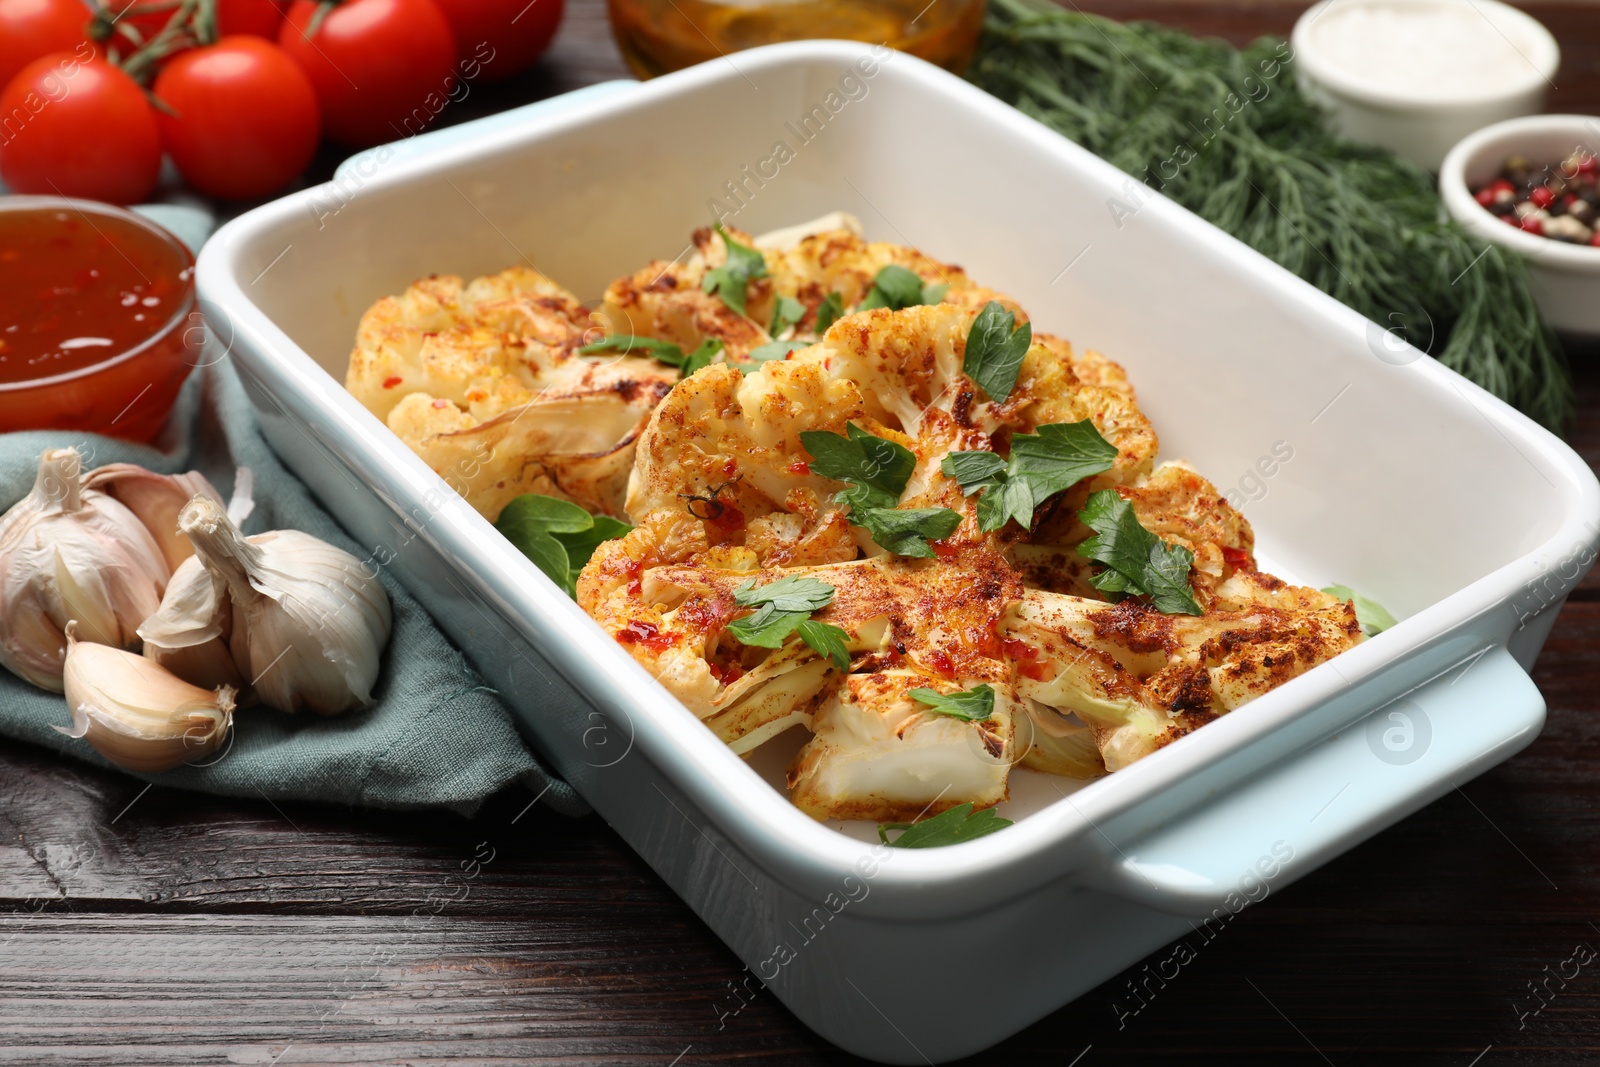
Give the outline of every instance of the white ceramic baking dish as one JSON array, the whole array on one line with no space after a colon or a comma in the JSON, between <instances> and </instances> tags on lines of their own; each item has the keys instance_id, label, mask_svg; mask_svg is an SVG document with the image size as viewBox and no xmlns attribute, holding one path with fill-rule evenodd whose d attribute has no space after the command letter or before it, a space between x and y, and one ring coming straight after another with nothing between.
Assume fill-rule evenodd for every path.
<instances>
[{"instance_id":1,"label":"white ceramic baking dish","mask_svg":"<svg viewBox=\"0 0 1600 1067\"><path fill-rule=\"evenodd\" d=\"M1211 916L1291 881L1528 744L1543 723L1543 702L1526 674L1564 597L1590 564L1600 525L1600 489L1579 457L1529 420L1222 233L984 93L921 61L843 42L811 42L762 48L393 159L372 157L339 180L262 207L224 227L200 257L198 283L275 446L347 528L418 595L515 708L535 745L750 967L807 1024L846 1049L890 1063L920 1063L968 1055L1014 1032ZM1124 771L1086 786L1032 775L1006 810L1017 826L958 848L900 852L811 820L722 744L340 387L356 321L369 302L433 271L475 276L524 259L589 298L651 257L672 258L719 204L737 226L757 232L843 208L863 218L870 236L914 245L1022 301L1040 326L1124 362L1169 456L1187 458L1246 504L1267 568L1300 581L1349 584L1381 600L1403 620L1393 629ZM925 978L951 974L991 980L982 1011L942 1011Z\"/></svg>"}]
</instances>

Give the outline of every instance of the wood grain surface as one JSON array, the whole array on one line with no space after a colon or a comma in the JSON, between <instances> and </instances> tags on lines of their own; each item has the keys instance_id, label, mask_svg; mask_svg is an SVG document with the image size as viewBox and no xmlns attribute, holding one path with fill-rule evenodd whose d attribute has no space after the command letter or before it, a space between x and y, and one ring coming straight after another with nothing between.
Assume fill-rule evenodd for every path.
<instances>
[{"instance_id":1,"label":"wood grain surface","mask_svg":"<svg viewBox=\"0 0 1600 1067\"><path fill-rule=\"evenodd\" d=\"M150 787L15 743L0 742L0 1063L169 1064L827 1064L848 1062L762 992L738 1014L718 1019L742 966L600 820L556 817L516 790L493 799L478 816L391 814L202 797ZM1136 1012L1126 984L1143 976L1143 962L971 1063L994 1064L1228 1064L1589 1065L1600 1063L1600 957L1600 924L1600 579L1592 575L1564 608L1534 677L1550 706L1547 729L1527 751L1241 915ZM577 0L551 55L526 77L469 96L454 121L624 74L598 0ZM1166 22L1237 41L1288 29L1304 4L1266 0L1084 0L1083 9ZM1524 4L1553 30L1566 49L1554 107L1600 113L1600 7L1580 2ZM1600 352L1575 353L1582 413L1571 439L1592 465L1600 464ZM955 1011L1005 993L1004 959L990 975L929 975L929 1000Z\"/></svg>"}]
</instances>

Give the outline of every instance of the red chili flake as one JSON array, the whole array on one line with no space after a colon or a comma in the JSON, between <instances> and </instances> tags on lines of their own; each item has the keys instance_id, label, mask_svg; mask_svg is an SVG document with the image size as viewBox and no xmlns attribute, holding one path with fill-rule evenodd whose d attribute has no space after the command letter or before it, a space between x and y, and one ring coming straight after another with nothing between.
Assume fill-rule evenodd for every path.
<instances>
[{"instance_id":1,"label":"red chili flake","mask_svg":"<svg viewBox=\"0 0 1600 1067\"><path fill-rule=\"evenodd\" d=\"M928 542L936 557L946 558L958 555L961 550L959 546L947 540L939 540Z\"/></svg>"},{"instance_id":2,"label":"red chili flake","mask_svg":"<svg viewBox=\"0 0 1600 1067\"><path fill-rule=\"evenodd\" d=\"M451 406L451 402L446 399L435 399L432 403L432 407L436 409L443 409Z\"/></svg>"},{"instance_id":3,"label":"red chili flake","mask_svg":"<svg viewBox=\"0 0 1600 1067\"><path fill-rule=\"evenodd\" d=\"M403 380L401 376L390 376L383 381L382 386L385 389L391 389L401 384Z\"/></svg>"},{"instance_id":4,"label":"red chili flake","mask_svg":"<svg viewBox=\"0 0 1600 1067\"><path fill-rule=\"evenodd\" d=\"M935 672L945 677L954 677L957 673L953 662L947 654L939 649L932 649L927 655L927 663Z\"/></svg>"},{"instance_id":5,"label":"red chili flake","mask_svg":"<svg viewBox=\"0 0 1600 1067\"><path fill-rule=\"evenodd\" d=\"M1221 550L1226 563L1234 570L1255 570L1250 554L1242 550L1228 546L1222 546Z\"/></svg>"},{"instance_id":6,"label":"red chili flake","mask_svg":"<svg viewBox=\"0 0 1600 1067\"><path fill-rule=\"evenodd\" d=\"M732 457L726 459L723 465L723 473L725 478L733 478L737 469L736 462Z\"/></svg>"},{"instance_id":7,"label":"red chili flake","mask_svg":"<svg viewBox=\"0 0 1600 1067\"><path fill-rule=\"evenodd\" d=\"M629 596L639 596L642 592L642 572L644 568L644 561L641 559L633 563L629 569L630 579L628 590Z\"/></svg>"},{"instance_id":8,"label":"red chili flake","mask_svg":"<svg viewBox=\"0 0 1600 1067\"><path fill-rule=\"evenodd\" d=\"M802 459L797 459L789 465L787 469L789 473L800 475L809 475L811 472L808 462Z\"/></svg>"},{"instance_id":9,"label":"red chili flake","mask_svg":"<svg viewBox=\"0 0 1600 1067\"><path fill-rule=\"evenodd\" d=\"M623 644L640 644L654 652L661 652L677 643L677 637L669 633L663 634L656 625L644 620L635 620L630 622L617 633L616 640Z\"/></svg>"},{"instance_id":10,"label":"red chili flake","mask_svg":"<svg viewBox=\"0 0 1600 1067\"><path fill-rule=\"evenodd\" d=\"M730 536L744 528L746 524L744 515L740 510L732 505L718 501L720 506L715 515L705 520L710 525L715 528L724 536Z\"/></svg>"}]
</instances>

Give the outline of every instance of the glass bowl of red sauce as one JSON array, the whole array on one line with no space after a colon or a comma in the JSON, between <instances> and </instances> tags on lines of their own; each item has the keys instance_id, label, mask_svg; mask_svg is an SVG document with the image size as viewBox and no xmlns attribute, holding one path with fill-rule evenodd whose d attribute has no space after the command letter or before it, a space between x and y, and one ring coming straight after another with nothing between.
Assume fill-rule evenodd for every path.
<instances>
[{"instance_id":1,"label":"glass bowl of red sauce","mask_svg":"<svg viewBox=\"0 0 1600 1067\"><path fill-rule=\"evenodd\" d=\"M197 360L204 335L196 309L193 255L177 237L142 216L110 205L70 198L11 196L0 198L0 432L36 429L88 431L146 442L162 429L180 387Z\"/></svg>"}]
</instances>

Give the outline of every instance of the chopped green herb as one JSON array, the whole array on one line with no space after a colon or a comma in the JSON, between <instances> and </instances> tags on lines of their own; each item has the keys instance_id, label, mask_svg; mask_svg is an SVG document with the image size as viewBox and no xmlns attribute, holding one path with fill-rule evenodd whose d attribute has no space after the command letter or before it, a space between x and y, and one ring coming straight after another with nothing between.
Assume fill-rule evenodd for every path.
<instances>
[{"instance_id":1,"label":"chopped green herb","mask_svg":"<svg viewBox=\"0 0 1600 1067\"><path fill-rule=\"evenodd\" d=\"M863 311L878 308L887 308L898 310L922 304L923 281L917 274L902 266L891 264L882 268L874 278L872 286L857 309Z\"/></svg>"},{"instance_id":2,"label":"chopped green herb","mask_svg":"<svg viewBox=\"0 0 1600 1067\"><path fill-rule=\"evenodd\" d=\"M897 555L927 559L934 554L929 542L949 537L959 526L963 516L949 508L900 509L893 507L861 507L852 505L848 518L851 523L866 528L878 545Z\"/></svg>"},{"instance_id":3,"label":"chopped green herb","mask_svg":"<svg viewBox=\"0 0 1600 1067\"><path fill-rule=\"evenodd\" d=\"M1020 434L1013 437L1009 463L990 452L952 452L941 463L941 471L957 480L966 495L983 490L978 507L979 529L987 533L1001 528L1012 518L1026 529L1031 525L1034 512L1049 496L1077 484L1081 479L1109 470L1119 451L1103 438L1090 419L1074 423L1040 425L1037 434Z\"/></svg>"},{"instance_id":4,"label":"chopped green herb","mask_svg":"<svg viewBox=\"0 0 1600 1067\"><path fill-rule=\"evenodd\" d=\"M813 334L818 337L823 336L829 327L843 315L844 310L842 294L835 291L827 294L819 305L817 309Z\"/></svg>"},{"instance_id":5,"label":"chopped green herb","mask_svg":"<svg viewBox=\"0 0 1600 1067\"><path fill-rule=\"evenodd\" d=\"M803 446L812 458L808 464L813 474L849 483L867 491L846 501L854 506L893 508L898 502L915 467L915 455L901 444L867 433L851 422L845 436L826 431L804 431L799 434Z\"/></svg>"},{"instance_id":6,"label":"chopped green herb","mask_svg":"<svg viewBox=\"0 0 1600 1067\"><path fill-rule=\"evenodd\" d=\"M925 558L933 554L928 542L946 537L960 525L961 514L947 508L897 509L897 504L915 467L915 454L898 443L873 436L851 423L847 425L847 436L824 431L803 431L799 437L812 458L809 463L811 473L849 483L851 487L835 495L837 500L850 506L849 521L868 530L877 544L895 554Z\"/></svg>"},{"instance_id":7,"label":"chopped green herb","mask_svg":"<svg viewBox=\"0 0 1600 1067\"><path fill-rule=\"evenodd\" d=\"M962 370L996 403L1003 403L1013 390L1024 358L1032 342L1031 323L1015 327L1015 315L998 302L991 299L978 314L968 332Z\"/></svg>"},{"instance_id":8,"label":"chopped green herb","mask_svg":"<svg viewBox=\"0 0 1600 1067\"><path fill-rule=\"evenodd\" d=\"M927 706L934 712L966 721L982 721L992 717L994 706L994 689L986 684L981 684L969 690L948 694L944 694L930 688L911 689L908 695L918 702Z\"/></svg>"},{"instance_id":9,"label":"chopped green herb","mask_svg":"<svg viewBox=\"0 0 1600 1067\"><path fill-rule=\"evenodd\" d=\"M809 343L804 341L790 340L784 340L765 343L750 350L746 358L751 362L759 363L768 361L785 359L789 353L809 347Z\"/></svg>"},{"instance_id":10,"label":"chopped green herb","mask_svg":"<svg viewBox=\"0 0 1600 1067\"><path fill-rule=\"evenodd\" d=\"M633 527L607 516L594 516L581 507L568 501L537 494L522 494L507 504L496 521L496 528L570 596L574 596L577 577L602 542L626 535Z\"/></svg>"},{"instance_id":11,"label":"chopped green herb","mask_svg":"<svg viewBox=\"0 0 1600 1067\"><path fill-rule=\"evenodd\" d=\"M816 628L825 625L808 622L812 613L831 602L837 592L833 586L809 577L791 576L757 587L753 578L734 589L734 600L740 607L757 607L757 611L730 624L727 631L743 644L778 649L802 624ZM810 638L802 629L801 638L820 654L828 655L832 652L818 647L812 640L826 642L829 636L814 629ZM845 635L837 628L828 626L840 635L841 646Z\"/></svg>"},{"instance_id":12,"label":"chopped green herb","mask_svg":"<svg viewBox=\"0 0 1600 1067\"><path fill-rule=\"evenodd\" d=\"M964 495L970 495L995 484L1007 471L1007 460L995 453L986 451L956 451L946 455L941 463L941 469L946 475L955 479L962 488Z\"/></svg>"},{"instance_id":13,"label":"chopped green herb","mask_svg":"<svg viewBox=\"0 0 1600 1067\"><path fill-rule=\"evenodd\" d=\"M842 672L848 671L850 662L848 646L849 635L846 631L833 625L809 620L798 622L797 631L806 645L823 657L831 659L835 667Z\"/></svg>"},{"instance_id":14,"label":"chopped green herb","mask_svg":"<svg viewBox=\"0 0 1600 1067\"><path fill-rule=\"evenodd\" d=\"M1189 586L1189 574L1194 555L1187 549L1161 540L1142 526L1131 505L1113 490L1102 490L1091 495L1078 517L1096 533L1081 544L1078 550L1085 558L1102 564L1107 568L1091 576L1092 585L1107 592L1149 595L1157 609L1168 614L1204 615Z\"/></svg>"},{"instance_id":15,"label":"chopped green herb","mask_svg":"<svg viewBox=\"0 0 1600 1067\"><path fill-rule=\"evenodd\" d=\"M786 612L777 610L770 605L766 605L752 614L729 623L728 632L743 644L769 648L779 648L794 633L798 625L809 618L811 611Z\"/></svg>"},{"instance_id":16,"label":"chopped green herb","mask_svg":"<svg viewBox=\"0 0 1600 1067\"><path fill-rule=\"evenodd\" d=\"M785 612L810 612L822 608L832 601L836 593L835 587L814 578L793 575L758 587L753 578L734 589L734 600L741 607L773 606L777 610Z\"/></svg>"},{"instance_id":17,"label":"chopped green herb","mask_svg":"<svg viewBox=\"0 0 1600 1067\"><path fill-rule=\"evenodd\" d=\"M915 272L894 263L882 268L877 274L869 291L858 307L858 312L882 307L898 311L913 306L937 303L948 289L948 285L944 283L925 284Z\"/></svg>"},{"instance_id":18,"label":"chopped green herb","mask_svg":"<svg viewBox=\"0 0 1600 1067\"><path fill-rule=\"evenodd\" d=\"M779 294L775 302L772 317L768 330L770 336L777 338L787 329L800 321L806 310L805 305L794 299Z\"/></svg>"},{"instance_id":19,"label":"chopped green herb","mask_svg":"<svg viewBox=\"0 0 1600 1067\"><path fill-rule=\"evenodd\" d=\"M718 339L711 338L705 340L691 353L683 359L680 365L682 378L687 378L699 370L711 364L724 349L724 343Z\"/></svg>"},{"instance_id":20,"label":"chopped green herb","mask_svg":"<svg viewBox=\"0 0 1600 1067\"><path fill-rule=\"evenodd\" d=\"M971 802L950 809L937 816L914 824L898 823L881 824L878 830L881 842L892 847L906 848L944 847L973 840L1013 825L1012 821L1000 818L992 807L975 813ZM887 834L890 830L902 831L892 841Z\"/></svg>"},{"instance_id":21,"label":"chopped green herb","mask_svg":"<svg viewBox=\"0 0 1600 1067\"><path fill-rule=\"evenodd\" d=\"M630 335L614 335L595 342L589 343L577 349L580 354L591 354L604 351L616 350L625 354L637 350L647 354L661 362L673 366L680 366L684 359L684 355L679 345L646 337Z\"/></svg>"},{"instance_id":22,"label":"chopped green herb","mask_svg":"<svg viewBox=\"0 0 1600 1067\"><path fill-rule=\"evenodd\" d=\"M728 234L718 221L715 225L716 232L723 238L727 253L724 264L707 272L702 283L703 290L708 293L714 292L729 307L741 315L745 315L748 282L768 276L762 252L739 243Z\"/></svg>"},{"instance_id":23,"label":"chopped green herb","mask_svg":"<svg viewBox=\"0 0 1600 1067\"><path fill-rule=\"evenodd\" d=\"M1320 591L1353 603L1357 619L1367 637L1371 637L1397 624L1397 620L1383 606L1343 585L1333 585Z\"/></svg>"}]
</instances>

